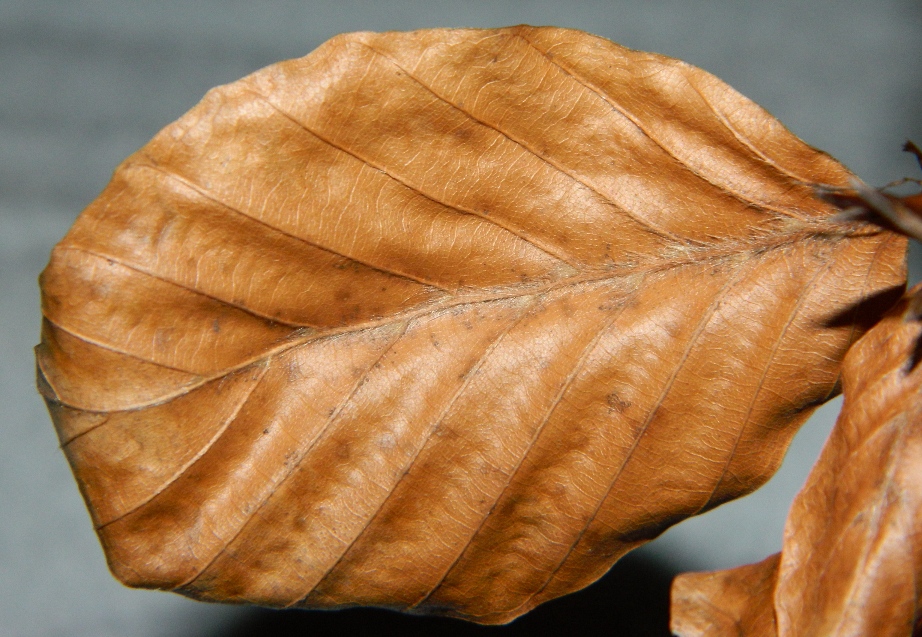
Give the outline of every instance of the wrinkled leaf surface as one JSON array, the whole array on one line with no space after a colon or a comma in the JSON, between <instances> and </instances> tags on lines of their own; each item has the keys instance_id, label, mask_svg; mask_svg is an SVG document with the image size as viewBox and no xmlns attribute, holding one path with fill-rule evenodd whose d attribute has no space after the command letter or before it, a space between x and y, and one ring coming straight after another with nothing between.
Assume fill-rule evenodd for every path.
<instances>
[{"instance_id":1,"label":"wrinkled leaf surface","mask_svg":"<svg viewBox=\"0 0 922 637\"><path fill-rule=\"evenodd\" d=\"M682 574L675 579L672 586L670 616L672 633L681 637L731 636L738 637L775 637L777 632L772 598L781 554L776 554L759 563L719 571Z\"/></svg>"},{"instance_id":2,"label":"wrinkled leaf surface","mask_svg":"<svg viewBox=\"0 0 922 637\"><path fill-rule=\"evenodd\" d=\"M282 62L215 91L120 166L110 184L57 247L43 276L43 336L37 351L41 386L115 575L130 585L171 589L201 599L321 608L368 604L499 624L597 579L623 554L678 521L757 488L775 471L794 432L815 406L836 392L841 357L902 284L904 240L868 226L828 223L833 208L813 196L812 183L846 186L850 175L839 163L801 143L765 112L701 69L571 30L518 27L498 30L447 30L339 36L303 59Z\"/></svg>"},{"instance_id":3,"label":"wrinkled leaf surface","mask_svg":"<svg viewBox=\"0 0 922 637\"><path fill-rule=\"evenodd\" d=\"M922 522L922 367L917 363L922 346L922 322L903 320L909 297L850 350L843 368L844 407L834 429L804 487L795 499L786 524L782 553L757 564L719 572L686 574L677 578L673 590L673 632L683 636L701 635L791 636L824 635L881 637L911 634L919 616L922 569L922 551L918 537ZM760 593L746 596L746 586L758 580ZM754 623L750 618L772 616L771 625Z\"/></svg>"}]
</instances>

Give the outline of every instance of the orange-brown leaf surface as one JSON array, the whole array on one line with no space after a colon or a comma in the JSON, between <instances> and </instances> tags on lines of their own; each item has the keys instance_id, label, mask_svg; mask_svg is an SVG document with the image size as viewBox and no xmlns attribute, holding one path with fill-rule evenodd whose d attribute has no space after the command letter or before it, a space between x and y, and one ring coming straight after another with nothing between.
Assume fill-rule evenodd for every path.
<instances>
[{"instance_id":1,"label":"orange-brown leaf surface","mask_svg":"<svg viewBox=\"0 0 922 637\"><path fill-rule=\"evenodd\" d=\"M672 601L670 612L672 633L681 637L775 637L777 633L772 598L781 554L774 554L762 562L719 571L682 574L674 580L671 593Z\"/></svg>"},{"instance_id":2,"label":"orange-brown leaf surface","mask_svg":"<svg viewBox=\"0 0 922 637\"><path fill-rule=\"evenodd\" d=\"M720 572L688 574L678 577L673 587L672 629L680 636L731 635L792 637L822 635L882 637L910 635L919 617L922 586L922 548L918 540L922 517L922 365L918 364L922 335L922 322L903 319L910 297L867 334L850 351L843 366L844 406L836 425L802 491L796 497L787 521L782 552L760 563ZM751 582L758 582L758 593L745 595L755 588Z\"/></svg>"},{"instance_id":3,"label":"orange-brown leaf surface","mask_svg":"<svg viewBox=\"0 0 922 637\"><path fill-rule=\"evenodd\" d=\"M129 585L171 589L199 599L322 608L367 604L499 624L597 579L622 555L680 520L758 487L776 470L792 435L815 406L837 391L840 362L850 343L889 306L903 284L904 239L866 225L829 223L833 208L813 195L812 184L847 187L850 172L797 139L765 112L699 68L566 29L517 27L497 30L446 30L337 36L304 58L282 62L215 91L120 166L109 185L56 248L44 275L40 384L115 575Z\"/></svg>"}]
</instances>

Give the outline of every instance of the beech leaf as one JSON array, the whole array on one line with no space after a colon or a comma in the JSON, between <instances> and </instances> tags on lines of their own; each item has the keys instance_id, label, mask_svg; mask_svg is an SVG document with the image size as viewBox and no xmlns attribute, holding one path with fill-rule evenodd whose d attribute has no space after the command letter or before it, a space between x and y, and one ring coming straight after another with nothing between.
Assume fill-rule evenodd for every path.
<instances>
[{"instance_id":1,"label":"beech leaf","mask_svg":"<svg viewBox=\"0 0 922 637\"><path fill-rule=\"evenodd\" d=\"M672 629L678 636L728 635L765 636L824 635L885 636L910 635L919 618L922 571L922 551L917 540L922 520L922 500L918 489L922 473L922 367L916 364L922 336L922 322L903 319L912 299L911 294L849 351L843 367L844 406L834 429L806 483L794 501L786 525L782 552L760 563L720 572L683 574L673 584ZM762 617L761 625L752 619Z\"/></svg>"},{"instance_id":2,"label":"beech leaf","mask_svg":"<svg viewBox=\"0 0 922 637\"><path fill-rule=\"evenodd\" d=\"M671 594L672 602L670 612L672 634L682 637L696 636L775 637L777 633L772 597L775 586L780 554L775 554L758 563L719 571L681 574L673 582Z\"/></svg>"},{"instance_id":3,"label":"beech leaf","mask_svg":"<svg viewBox=\"0 0 922 637\"><path fill-rule=\"evenodd\" d=\"M904 281L904 239L867 223L835 223L833 206L813 196L815 185L847 189L851 174L836 161L804 144L761 109L706 72L670 58L631 50L575 30L522 27L493 30L443 30L338 36L304 58L281 62L216 90L125 162L56 248L42 278L44 323L38 357L39 383L115 576L129 585L173 590L198 599L315 608L372 605L498 624L598 579L621 556L681 520L751 491L775 472L794 433L816 405L835 394L844 351L899 297Z\"/></svg>"}]
</instances>

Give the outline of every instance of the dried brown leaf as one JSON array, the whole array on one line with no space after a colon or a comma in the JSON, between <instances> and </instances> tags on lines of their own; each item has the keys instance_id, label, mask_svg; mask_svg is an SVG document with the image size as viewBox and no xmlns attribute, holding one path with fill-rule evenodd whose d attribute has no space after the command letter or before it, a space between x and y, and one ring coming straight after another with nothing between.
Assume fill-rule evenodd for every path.
<instances>
[{"instance_id":1,"label":"dried brown leaf","mask_svg":"<svg viewBox=\"0 0 922 637\"><path fill-rule=\"evenodd\" d=\"M775 554L758 563L725 570L682 574L675 579L672 586L671 629L674 634L683 637L722 637L726 636L751 637L773 637L777 634L772 599L781 554Z\"/></svg>"},{"instance_id":2,"label":"dried brown leaf","mask_svg":"<svg viewBox=\"0 0 922 637\"><path fill-rule=\"evenodd\" d=\"M367 604L499 624L597 579L622 555L680 520L755 489L776 470L791 437L815 405L836 392L841 358L852 341L888 307L903 283L904 239L870 226L846 228L828 220L834 209L813 196L813 184L845 186L851 176L840 164L800 142L768 114L707 73L675 60L630 50L578 31L517 27L497 30L447 30L338 36L305 58L279 63L217 90L128 159L57 247L42 278L44 325L38 356L41 386L115 575L129 585L171 589L199 599L329 608Z\"/></svg>"},{"instance_id":3,"label":"dried brown leaf","mask_svg":"<svg viewBox=\"0 0 922 637\"><path fill-rule=\"evenodd\" d=\"M787 521L780 563L777 554L762 563L721 572L683 575L676 579L673 590L673 631L680 635L775 635L748 624L745 617L770 614L777 617L778 636L822 635L882 637L911 634L919 617L922 563L918 529L922 527L922 368L915 363L922 340L922 324L902 318L913 296L909 296L850 350L843 367L844 406L836 425L804 487L795 499ZM760 581L760 593L744 600L738 593L746 578ZM733 583L723 588L713 585L714 581Z\"/></svg>"}]
</instances>

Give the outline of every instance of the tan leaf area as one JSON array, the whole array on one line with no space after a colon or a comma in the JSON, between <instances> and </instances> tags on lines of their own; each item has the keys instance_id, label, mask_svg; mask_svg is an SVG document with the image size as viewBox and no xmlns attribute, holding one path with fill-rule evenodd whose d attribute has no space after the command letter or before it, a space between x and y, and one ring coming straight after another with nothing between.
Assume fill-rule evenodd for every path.
<instances>
[{"instance_id":1,"label":"tan leaf area","mask_svg":"<svg viewBox=\"0 0 922 637\"><path fill-rule=\"evenodd\" d=\"M700 635L793 636L823 635L884 637L910 635L919 618L922 562L917 530L922 526L922 502L919 495L922 470L922 367L918 363L922 339L922 323L902 319L910 300L909 296L854 346L844 361L843 378L845 405L834 430L808 480L794 502L786 524L783 551L761 563L721 572L685 574L677 578L673 588L672 629L683 637Z\"/></svg>"},{"instance_id":2,"label":"tan leaf area","mask_svg":"<svg viewBox=\"0 0 922 637\"><path fill-rule=\"evenodd\" d=\"M201 599L321 608L368 604L498 624L598 579L620 556L678 521L757 488L775 471L794 432L816 405L838 391L839 364L850 343L890 305L903 284L904 239L867 225L830 223L834 208L813 196L812 183L847 188L851 174L834 160L802 143L764 111L705 72L673 59L630 50L578 31L517 27L497 30L446 30L337 36L304 58L282 62L215 91L121 165L109 185L58 245L42 278L44 325L38 355L40 384L115 575L130 585L169 589Z\"/></svg>"},{"instance_id":3,"label":"tan leaf area","mask_svg":"<svg viewBox=\"0 0 922 637\"><path fill-rule=\"evenodd\" d=\"M682 574L674 580L671 593L672 603L670 611L672 633L681 637L733 636L738 637L775 637L777 633L772 598L781 554L776 554L759 563L719 571Z\"/></svg>"}]
</instances>

